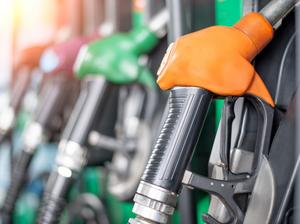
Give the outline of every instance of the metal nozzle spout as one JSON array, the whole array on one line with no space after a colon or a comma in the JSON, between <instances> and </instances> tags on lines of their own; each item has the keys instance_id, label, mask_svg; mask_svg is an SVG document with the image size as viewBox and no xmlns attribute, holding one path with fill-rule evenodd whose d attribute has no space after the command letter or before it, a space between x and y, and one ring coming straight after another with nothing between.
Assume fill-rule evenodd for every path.
<instances>
[{"instance_id":1,"label":"metal nozzle spout","mask_svg":"<svg viewBox=\"0 0 300 224\"><path fill-rule=\"evenodd\" d=\"M273 26L274 26L291 11L300 0L273 0L264 7L260 12L272 25Z\"/></svg>"},{"instance_id":2,"label":"metal nozzle spout","mask_svg":"<svg viewBox=\"0 0 300 224\"><path fill-rule=\"evenodd\" d=\"M163 37L166 33L167 29L167 24L169 20L169 13L167 9L166 8L162 10L150 20L149 25L150 30L155 33L159 38Z\"/></svg>"}]
</instances>

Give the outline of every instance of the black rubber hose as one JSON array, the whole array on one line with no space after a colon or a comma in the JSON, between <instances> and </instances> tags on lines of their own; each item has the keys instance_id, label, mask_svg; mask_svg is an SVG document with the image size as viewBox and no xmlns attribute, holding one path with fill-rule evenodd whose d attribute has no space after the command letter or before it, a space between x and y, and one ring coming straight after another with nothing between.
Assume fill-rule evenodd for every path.
<instances>
[{"instance_id":1,"label":"black rubber hose","mask_svg":"<svg viewBox=\"0 0 300 224\"><path fill-rule=\"evenodd\" d=\"M78 196L71 204L69 204L67 209L68 211L68 216L69 218L66 223L71 224L75 221L83 220L87 222L84 223L103 224L110 224L105 206L101 199L95 195L90 193L83 193ZM86 210L90 211L91 212L86 212Z\"/></svg>"},{"instance_id":2,"label":"black rubber hose","mask_svg":"<svg viewBox=\"0 0 300 224\"><path fill-rule=\"evenodd\" d=\"M45 194L43 199L42 206L40 212L41 212L37 223L42 224L50 224L59 223L62 212L66 204L65 198L64 200L63 198L58 198L54 197L50 194Z\"/></svg>"},{"instance_id":3,"label":"black rubber hose","mask_svg":"<svg viewBox=\"0 0 300 224\"><path fill-rule=\"evenodd\" d=\"M13 213L15 206L17 200L21 192L23 187L26 182L27 172L31 161L34 155L23 150L22 149L20 157L19 156L17 161L13 167L11 179L11 182L8 189L1 212L2 216L5 217L11 217ZM4 224L9 223L10 223L10 218L6 218L6 222L3 221Z\"/></svg>"},{"instance_id":4,"label":"black rubber hose","mask_svg":"<svg viewBox=\"0 0 300 224\"><path fill-rule=\"evenodd\" d=\"M66 205L66 198L69 191L74 181L74 177L66 177L61 175L56 171L51 173L50 177L47 184L42 201L42 205L41 205L37 221L38 224L55 224L59 223L62 214Z\"/></svg>"},{"instance_id":5,"label":"black rubber hose","mask_svg":"<svg viewBox=\"0 0 300 224\"><path fill-rule=\"evenodd\" d=\"M94 124L95 117L97 117L104 110L106 103L113 88L112 84L103 79L97 79L97 81L88 81L82 90L76 104L71 116L64 130L62 139L69 141L75 142L80 145L86 145L87 143L88 136ZM53 224L58 223L66 204L66 198L71 187L76 177L76 173L72 173L70 177L61 176L57 171L52 172L47 184L43 199L42 204L37 223L40 224Z\"/></svg>"}]
</instances>

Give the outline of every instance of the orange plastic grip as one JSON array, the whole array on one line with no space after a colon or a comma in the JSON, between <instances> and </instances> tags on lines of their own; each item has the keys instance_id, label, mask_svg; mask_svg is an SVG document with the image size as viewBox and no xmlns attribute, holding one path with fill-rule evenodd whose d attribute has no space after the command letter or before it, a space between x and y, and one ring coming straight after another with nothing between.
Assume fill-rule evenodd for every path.
<instances>
[{"instance_id":1,"label":"orange plastic grip","mask_svg":"<svg viewBox=\"0 0 300 224\"><path fill-rule=\"evenodd\" d=\"M274 107L274 102L261 78L255 71L251 62L255 57L273 38L273 29L271 25L263 16L258 13L251 13L244 17L232 27L216 26L210 27L181 37L174 43L170 45L160 67L158 74L159 76L157 81L159 86L164 90L170 89L177 86L192 86L202 88L221 96L240 96L246 94L252 94L261 98Z\"/></svg>"},{"instance_id":2,"label":"orange plastic grip","mask_svg":"<svg viewBox=\"0 0 300 224\"><path fill-rule=\"evenodd\" d=\"M43 44L34 46L27 48L24 49L17 53L16 58L14 65L14 67L16 70L20 69L20 67L25 66L26 66L32 69L39 66L40 58L45 49L52 45L50 44L52 43L45 43L47 44Z\"/></svg>"}]
</instances>

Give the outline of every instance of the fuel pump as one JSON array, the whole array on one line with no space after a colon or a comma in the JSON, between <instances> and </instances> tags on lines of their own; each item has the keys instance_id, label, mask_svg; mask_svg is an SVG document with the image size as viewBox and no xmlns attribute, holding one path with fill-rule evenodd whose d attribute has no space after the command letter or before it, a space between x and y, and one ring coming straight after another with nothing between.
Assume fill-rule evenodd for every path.
<instances>
[{"instance_id":1,"label":"fuel pump","mask_svg":"<svg viewBox=\"0 0 300 224\"><path fill-rule=\"evenodd\" d=\"M107 190L115 197L122 202L131 200L139 183L139 179L150 155L151 151L151 146L157 134L157 127L159 127L161 118L163 113L164 106L166 102L166 97L157 92L157 88L144 85L133 84L133 85L123 85L119 87L118 115L116 125L116 140L120 143L119 147L115 147L112 160L108 167L108 177ZM151 10L150 6L145 8L137 10L133 10L133 31L145 25L146 14ZM151 71L149 66L152 61L159 55L151 50L151 55L144 56L150 63L147 63L147 69ZM156 14L155 12L147 18L150 22L154 14L154 18L160 10L165 8L161 1L161 5L156 5ZM164 44L164 39L155 45L155 51ZM160 37L163 37L165 32L162 27ZM144 42L145 45L149 43L149 40ZM114 57L118 60L119 56ZM167 19L166 13L164 17ZM161 24L164 24L163 19ZM151 84L149 79L149 84Z\"/></svg>"},{"instance_id":2,"label":"fuel pump","mask_svg":"<svg viewBox=\"0 0 300 224\"><path fill-rule=\"evenodd\" d=\"M103 90L108 85L101 79L90 79L82 81L80 93L70 118L63 132L61 140L58 147L57 164L63 163L62 168L58 167L55 171L53 171L48 181L44 194L42 202L42 206L40 210L37 222L40 223L56 223L59 219L66 202L67 193L77 173L76 171L81 169L81 168L87 161L85 147L88 147L88 135L95 124L93 123L98 119L98 114L103 112L104 108L99 108L99 105L103 105L102 101L106 101L108 95L113 94L114 90L111 88L107 88L106 94ZM126 21L127 14L127 8L122 5L127 3L125 1L111 0L104 1L105 15L104 14L105 20L98 30L102 37L108 36L119 29L123 30L128 28L119 21ZM71 167L73 172L67 172L71 170L64 167Z\"/></svg>"},{"instance_id":3,"label":"fuel pump","mask_svg":"<svg viewBox=\"0 0 300 224\"><path fill-rule=\"evenodd\" d=\"M181 36L194 31L197 31L202 28L210 26L215 24L215 17L217 16L217 12L215 12L215 8L217 8L218 1L203 0L199 0L187 2L183 0L172 0L167 2L168 9L170 13L170 21L168 29L168 39L169 43L173 42ZM188 188L184 187L182 190L178 200L178 210L181 222L192 224L195 223L202 223L200 214L207 209L207 205L210 197L202 192L195 192ZM214 123L212 121L215 117L214 109L215 105L212 105L202 134L202 138L200 140L205 146L198 150L187 169L192 169L203 174L207 172L207 168L201 164L205 164L209 157L210 147L214 133ZM222 1L226 5L226 1ZM233 4L237 4L235 1ZM227 15L222 11L223 14Z\"/></svg>"},{"instance_id":4,"label":"fuel pump","mask_svg":"<svg viewBox=\"0 0 300 224\"><path fill-rule=\"evenodd\" d=\"M145 164L149 156L153 135L155 135L155 129L158 125L159 119L162 113L158 107L158 99L152 75L147 68L139 63L136 59L140 59L140 55L146 53L138 52L149 43L148 49L151 49L157 43L151 35L146 34L139 18L135 23L132 33L125 35L123 34L115 35L98 43L98 50L91 51L97 47L92 48L92 43L89 51L94 57L89 57L88 53L82 58L81 66L78 70L79 74L97 74L91 70L91 72L82 70L90 62L89 58L95 58L106 60L108 59L107 55L109 51L114 57L108 62L111 64L118 64L128 62L132 64L132 68L138 68L137 72L130 70L128 66L119 68L114 66L106 67L100 64L92 64L94 69L98 66L102 74L107 74L115 77L113 83L118 84L119 93L118 114L116 128L116 140L112 140L107 138L100 133L91 132L89 140L99 146L110 145L109 148L114 152L112 161L109 165L108 185L107 188L110 193L122 201L131 199L133 195ZM164 27L168 17L167 13L163 9L150 23L160 23L159 31L157 35L162 36L165 34ZM133 14L137 17L141 16L136 13ZM124 83L121 79L127 80ZM134 84L134 82L139 83L139 85ZM133 49L138 47L141 49ZM112 80L110 77L106 79ZM139 39L139 42L135 41Z\"/></svg>"},{"instance_id":5,"label":"fuel pump","mask_svg":"<svg viewBox=\"0 0 300 224\"><path fill-rule=\"evenodd\" d=\"M257 71L266 84L276 106L273 121L271 144L268 151L263 154L263 161L259 170L255 185L251 194L251 199L246 197L249 194L239 194L234 197L241 210L247 208L245 216L244 223L291 223L284 221L287 217L292 217L295 212L291 201L294 197L292 192L295 187L292 183L294 182L293 173L297 168L296 162L299 156L295 151L294 144L295 129L293 127L295 108L293 101L297 98L296 90L298 86L296 79L295 65L296 61L295 56L295 42L296 36L295 17L294 12L290 12L281 22L272 41L256 58L254 64ZM229 169L235 176L244 173L252 175L255 171L251 165L258 155L256 143L257 136L256 135L262 127L259 117L253 108L253 105L246 99L241 98L235 103L234 110L234 118L231 130L232 134L231 140ZM227 118L223 112L221 122L212 151L209 164L209 177L220 180L225 180L226 176L220 167L222 150L220 143L223 133L222 126ZM226 223L233 219L230 209L216 196L212 194L208 215L215 220L221 223ZM258 7L261 8L266 4L266 1L259 1ZM284 170L284 174L280 172ZM204 217L208 217L205 213Z\"/></svg>"},{"instance_id":6,"label":"fuel pump","mask_svg":"<svg viewBox=\"0 0 300 224\"><path fill-rule=\"evenodd\" d=\"M143 102L145 95L140 95L141 87L151 90L155 89L155 83L152 75L145 65L141 64L139 60L140 56L149 52L156 46L160 37L165 34L164 30L168 19L167 13L164 9L150 22L150 26L146 26L140 27L128 33L113 35L102 40L94 42L82 48L75 64L75 70L79 78L83 78L89 75L97 75L98 77L92 81L87 80L81 92L79 99L63 135L59 148L59 152L56 159L56 168L51 175L44 195L42 208L39 216L38 223L57 223L59 219L66 202L67 194L71 186L87 162L87 144L93 123L97 115L101 118L110 95L114 89L127 85L132 85L133 91L130 93L132 101L128 103ZM121 138L110 141L115 150L123 150L124 153L132 151L132 146L128 140L125 145ZM125 111L125 118L128 114L132 118L142 113L149 119L148 113L153 113L150 111L143 112L138 105L134 105L133 111ZM135 119L130 120L126 120L135 138L137 129ZM124 88L124 97L128 97L128 86ZM147 94L146 101L151 102ZM124 98L119 99L123 101Z\"/></svg>"},{"instance_id":7,"label":"fuel pump","mask_svg":"<svg viewBox=\"0 0 300 224\"><path fill-rule=\"evenodd\" d=\"M259 13L250 13L230 28L215 26L181 37L169 47L158 72L158 84L163 90L171 89L169 100L169 113L161 130L161 134L158 138L134 199L135 203L133 211L138 216L128 222L133 223L167 223L169 216L173 214L176 203L176 199L181 190L182 184L206 191L220 199L227 207L233 218L227 223L244 223L246 208L240 208L235 200L237 194L250 194L256 184L256 177L260 175L261 161L264 160L263 153L269 150L271 138L271 134L275 103L266 86L254 68L250 63L255 57L273 38L273 32L277 27L279 22L295 5L295 1L279 1L273 0ZM201 176L185 170L191 158L205 119L211 100L217 96L225 96L225 106L223 110L223 122L220 127L220 142L222 163L218 164L225 174L225 180L219 180ZM232 122L234 118L234 105L241 96L248 100L259 118L258 121L262 128L257 131L257 135L255 148L258 156L250 163L254 173L235 176L228 171L230 156L229 152ZM207 214L203 217L206 223L221 223L213 217Z\"/></svg>"},{"instance_id":8,"label":"fuel pump","mask_svg":"<svg viewBox=\"0 0 300 224\"><path fill-rule=\"evenodd\" d=\"M54 138L53 133L57 134L64 124L69 112L72 108L78 92L79 82L73 75L72 68L75 58L74 54L76 55L80 47L92 38L76 38L69 41L55 45L47 49L41 58L41 68L45 74L43 78L38 105L34 114L33 119L24 132L23 141L24 146L20 153L17 157L17 161L13 167L10 185L1 211L3 217L7 217L7 222L9 222L13 212L17 198L20 194L23 187L26 182L27 173L34 155L40 144Z\"/></svg>"},{"instance_id":9,"label":"fuel pump","mask_svg":"<svg viewBox=\"0 0 300 224\"><path fill-rule=\"evenodd\" d=\"M50 44L45 44L43 45L38 45L23 49L24 50L20 51L16 57L16 61L13 69L15 74L14 78L11 83L10 101L8 106L4 108L1 113L0 120L0 140L5 140L10 134L13 129L25 95L30 84L33 70L37 68L39 64L40 57L42 53Z\"/></svg>"}]
</instances>

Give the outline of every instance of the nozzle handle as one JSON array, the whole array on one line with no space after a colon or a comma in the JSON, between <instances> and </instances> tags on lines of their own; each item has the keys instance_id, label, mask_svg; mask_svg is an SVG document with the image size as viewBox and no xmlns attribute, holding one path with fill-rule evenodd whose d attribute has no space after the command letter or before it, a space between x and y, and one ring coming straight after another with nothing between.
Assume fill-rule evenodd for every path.
<instances>
[{"instance_id":1,"label":"nozzle handle","mask_svg":"<svg viewBox=\"0 0 300 224\"><path fill-rule=\"evenodd\" d=\"M213 94L205 90L194 87L178 87L171 90L169 101L168 113L153 151L142 178L143 181L166 189L175 193L179 193L183 176L187 166L191 158L201 132L208 111L213 98Z\"/></svg>"},{"instance_id":2,"label":"nozzle handle","mask_svg":"<svg viewBox=\"0 0 300 224\"><path fill-rule=\"evenodd\" d=\"M113 85L104 78L102 77L97 79L87 80L83 83L83 87L77 100L73 110L70 118L64 130L62 135L62 139L75 142L82 146L87 144L89 134L91 131L94 124L95 120L102 115L106 105L108 99L113 89Z\"/></svg>"},{"instance_id":3,"label":"nozzle handle","mask_svg":"<svg viewBox=\"0 0 300 224\"><path fill-rule=\"evenodd\" d=\"M58 76L56 77L49 77L44 80L44 84L42 87L37 107L33 116L33 119L38 123L42 125L43 127L48 128L55 117L62 113L65 108L70 105L70 102L73 96L72 95L77 88L78 85L76 81L62 76Z\"/></svg>"}]
</instances>

